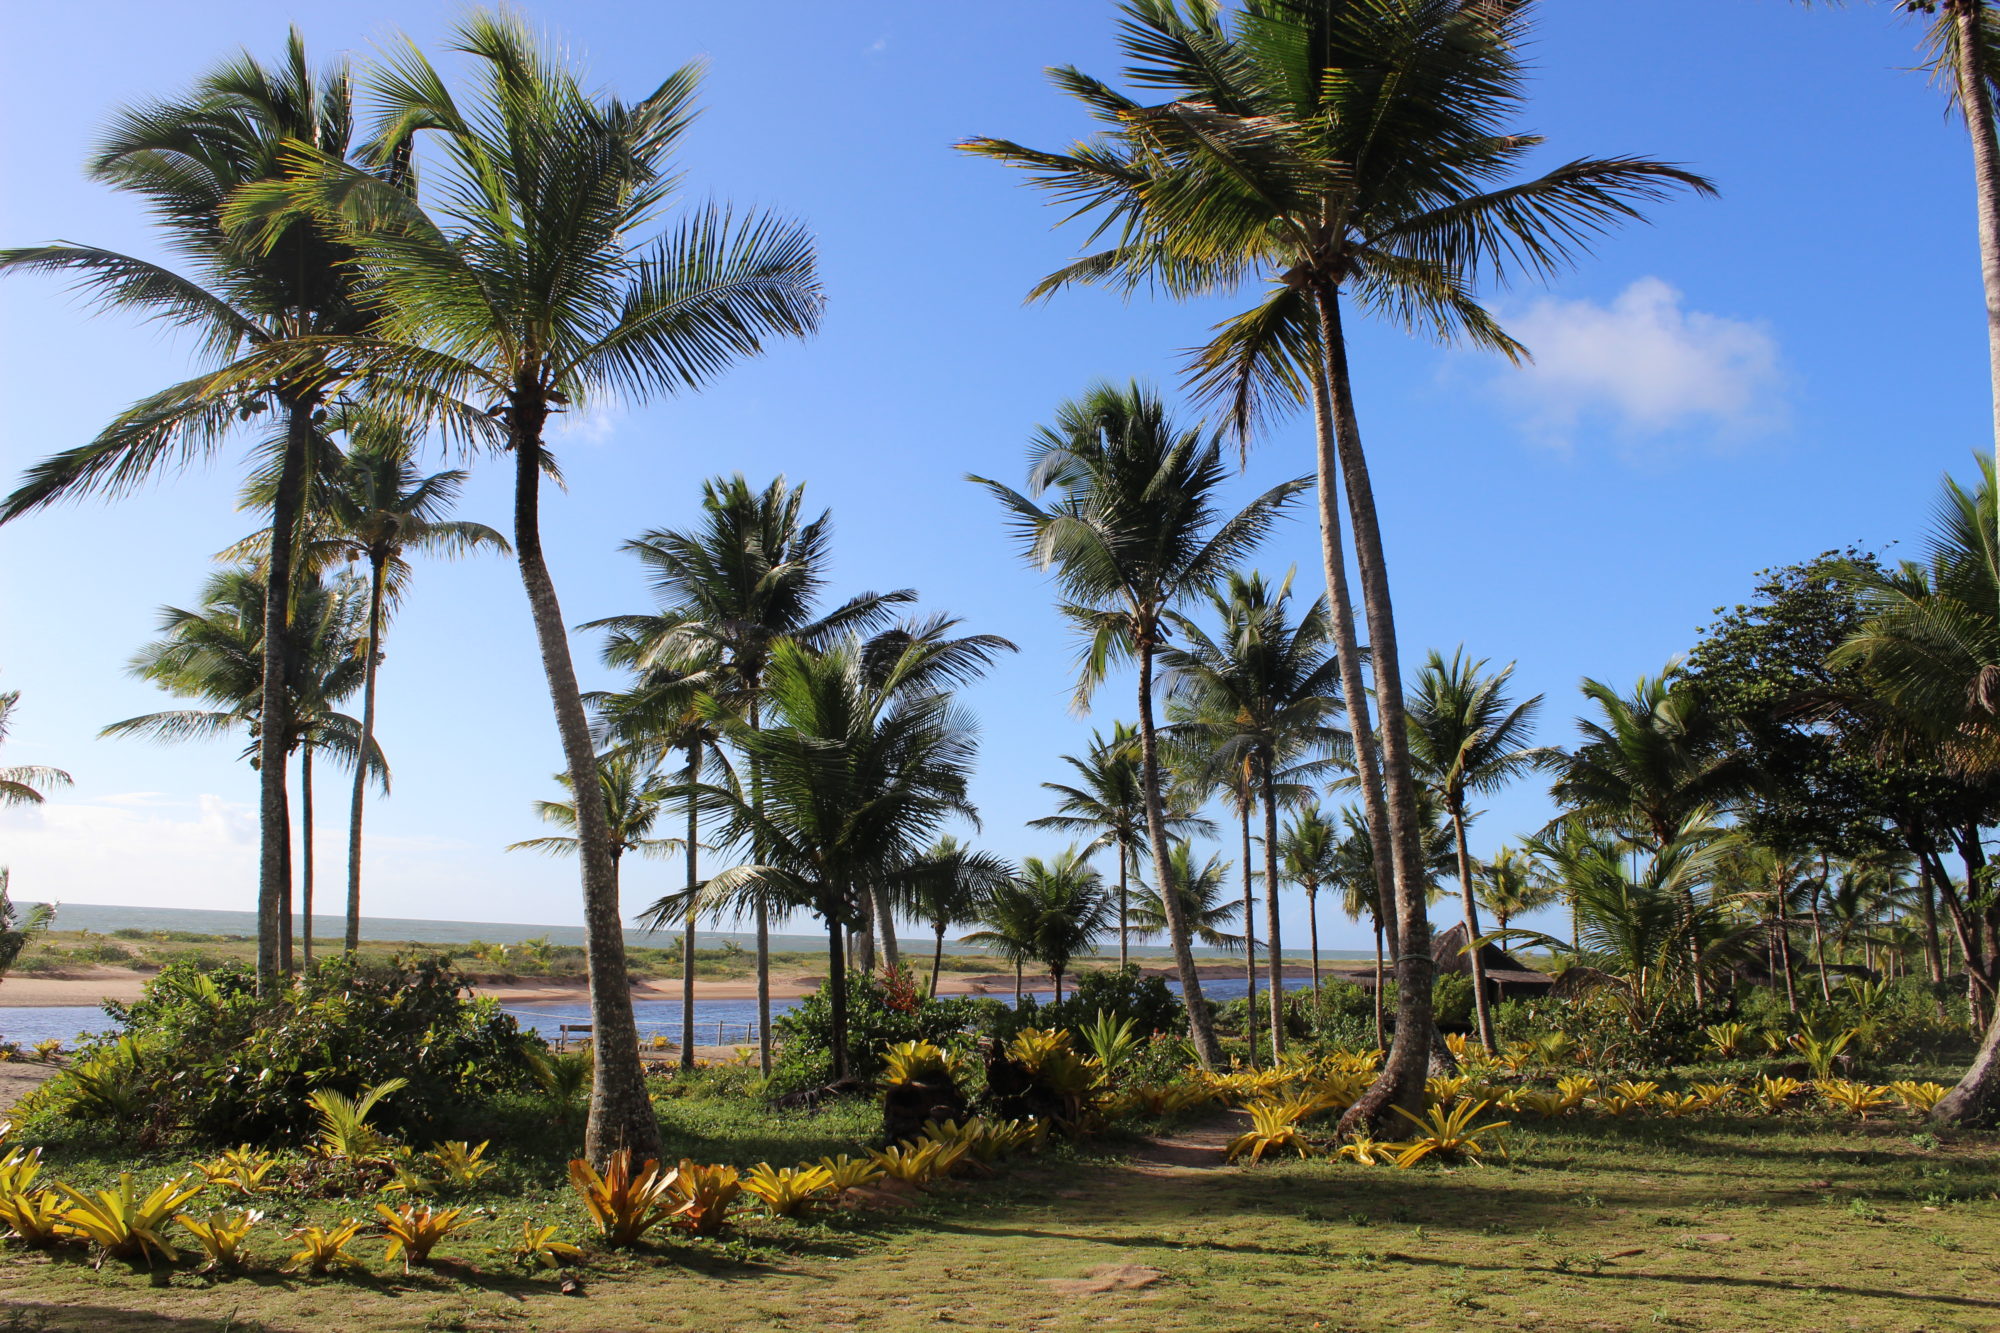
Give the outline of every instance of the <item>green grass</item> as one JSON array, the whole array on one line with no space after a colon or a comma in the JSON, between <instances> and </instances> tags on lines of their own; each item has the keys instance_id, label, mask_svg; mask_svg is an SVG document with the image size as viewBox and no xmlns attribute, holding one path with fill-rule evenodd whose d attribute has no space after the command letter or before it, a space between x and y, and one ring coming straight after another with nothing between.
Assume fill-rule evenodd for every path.
<instances>
[{"instance_id":1,"label":"green grass","mask_svg":"<svg viewBox=\"0 0 2000 1333\"><path fill-rule=\"evenodd\" d=\"M2000 1142L1972 1135L1928 1147L1905 1120L1863 1124L1793 1116L1758 1119L1567 1121L1512 1130L1513 1161L1489 1167L1398 1171L1313 1160L1250 1168L1137 1166L1089 1154L1033 1159L993 1181L944 1186L903 1211L789 1223L750 1218L721 1241L672 1240L632 1255L593 1255L578 1295L563 1295L559 1276L522 1276L484 1254L529 1216L557 1221L579 1239L588 1227L554 1171L568 1140L533 1157L505 1156L506 1170L470 1200L484 1211L472 1231L444 1242L439 1269L405 1278L375 1239L356 1246L367 1271L329 1280L278 1275L281 1230L301 1220L368 1215L368 1199L284 1201L250 1248L256 1270L233 1280L110 1264L95 1272L76 1251L52 1257L15 1250L0 1258L0 1307L43 1307L51 1330L306 1328L595 1330L608 1328L791 1329L1215 1330L1433 1328L1987 1330L2000 1323ZM868 1105L775 1116L739 1097L695 1096L660 1103L671 1151L712 1159L792 1161L853 1143L874 1128ZM1109 1265L1137 1265L1161 1276L1140 1290L1073 1296L1052 1285ZM109 1175L119 1161L77 1147L57 1152L49 1170L78 1180ZM144 1160L148 1180L187 1161L172 1155Z\"/></svg>"}]
</instances>

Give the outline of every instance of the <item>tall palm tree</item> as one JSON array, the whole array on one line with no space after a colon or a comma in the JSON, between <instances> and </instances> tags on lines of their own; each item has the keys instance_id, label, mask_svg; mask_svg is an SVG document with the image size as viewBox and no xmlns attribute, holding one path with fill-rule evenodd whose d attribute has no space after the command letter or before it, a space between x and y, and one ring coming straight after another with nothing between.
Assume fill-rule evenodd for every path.
<instances>
[{"instance_id":1,"label":"tall palm tree","mask_svg":"<svg viewBox=\"0 0 2000 1333\"><path fill-rule=\"evenodd\" d=\"M1287 823L1278 841L1279 867L1285 880L1298 885L1306 895L1313 990L1317 993L1320 983L1320 956L1317 917L1317 895L1320 888L1335 879L1340 836L1335 827L1315 805L1301 811Z\"/></svg>"},{"instance_id":2,"label":"tall palm tree","mask_svg":"<svg viewBox=\"0 0 2000 1333\"><path fill-rule=\"evenodd\" d=\"M1038 568L1052 572L1063 599L1059 607L1083 640L1076 705L1084 708L1115 662L1131 659L1136 665L1142 791L1156 883L1166 882L1168 838L1153 694L1156 656L1174 629L1168 614L1212 586L1257 545L1307 482L1303 478L1278 484L1225 520L1215 504L1225 474L1220 440L1197 429L1177 427L1157 395L1135 383L1122 388L1101 382L1059 408L1054 425L1042 427L1030 444L1029 492L1055 495L1046 505L996 481L973 476L1002 502L1025 557ZM1185 927L1172 894L1166 894L1168 929L1197 1056L1207 1066L1221 1059Z\"/></svg>"},{"instance_id":3,"label":"tall palm tree","mask_svg":"<svg viewBox=\"0 0 2000 1333\"><path fill-rule=\"evenodd\" d=\"M1448 662L1433 649L1419 674L1408 712L1412 756L1421 780L1432 790L1451 821L1467 938L1478 1036L1487 1052L1496 1050L1482 958L1473 861L1467 848L1466 829L1471 817L1466 805L1468 795L1493 791L1513 779L1556 761L1559 752L1527 744L1542 695L1515 703L1506 694L1514 665L1486 675L1486 659L1470 660L1461 645Z\"/></svg>"},{"instance_id":4,"label":"tall palm tree","mask_svg":"<svg viewBox=\"0 0 2000 1333\"><path fill-rule=\"evenodd\" d=\"M1135 725L1115 721L1109 739L1094 730L1086 756L1060 756L1075 772L1076 784L1043 782L1042 787L1058 795L1058 813L1029 821L1029 827L1096 836L1086 845L1090 850L1113 846L1118 856L1119 967L1128 965L1130 873L1138 858L1147 856L1145 803L1141 779L1140 749ZM1190 809L1178 809L1170 796L1163 821L1170 835L1181 838L1213 833L1214 825Z\"/></svg>"},{"instance_id":5,"label":"tall palm tree","mask_svg":"<svg viewBox=\"0 0 2000 1333\"><path fill-rule=\"evenodd\" d=\"M373 743L377 713L377 686L387 610L408 583L412 552L451 559L485 550L509 555L512 549L501 534L484 524L448 518L468 475L455 469L425 476L413 459L414 442L406 424L393 414L363 406L343 413L340 422L352 446L334 473L313 490L322 521L308 517L307 528L319 528L311 545L321 560L334 557L367 562L368 599L361 735L364 748ZM358 769L350 796L347 868L345 950L352 954L359 946L365 786L364 773Z\"/></svg>"},{"instance_id":6,"label":"tall palm tree","mask_svg":"<svg viewBox=\"0 0 2000 1333\"><path fill-rule=\"evenodd\" d=\"M519 17L477 10L458 23L452 44L473 60L472 97L463 102L414 44L386 52L371 80L382 109L381 152L405 156L424 132L425 198L397 189L331 158L299 148L300 178L238 193L228 216L247 230L266 230L306 214L326 221L354 248L381 311L381 325L363 346L373 376L417 381L431 397L490 404L514 463L514 543L572 787L582 792L598 785L592 737L540 531L540 484L549 463L545 435L550 416L614 392L630 402L701 385L775 336L802 336L816 329L821 306L812 239L796 225L714 204L691 209L671 229L655 230L679 180L668 159L693 118L699 67L684 66L636 103L594 93L580 70L538 41ZM608 838L595 802L579 806L580 865L597 1058L585 1154L600 1163L622 1148L643 1159L660 1153L658 1124L644 1093Z\"/></svg>"},{"instance_id":7,"label":"tall palm tree","mask_svg":"<svg viewBox=\"0 0 2000 1333\"><path fill-rule=\"evenodd\" d=\"M756 728L760 722L764 670L774 643L786 638L814 648L849 632L877 627L895 607L914 600L911 590L860 594L823 613L817 605L827 580L832 534L829 512L807 517L804 487L776 478L759 491L737 474L703 482L701 524L691 529L653 529L626 543L623 549L639 558L661 610L652 613L612 617L585 625L614 632L606 660L643 670L696 658L723 674L712 687ZM769 902L758 898L751 905L755 928L761 1066L770 1072ZM761 778L753 761L748 774L753 795L761 789Z\"/></svg>"},{"instance_id":8,"label":"tall palm tree","mask_svg":"<svg viewBox=\"0 0 2000 1333\"><path fill-rule=\"evenodd\" d=\"M1556 885L1540 872L1533 857L1521 847L1503 847L1474 872L1478 882L1476 891L1479 903L1494 915L1498 931L1506 932L1514 918L1554 905L1561 897Z\"/></svg>"},{"instance_id":9,"label":"tall palm tree","mask_svg":"<svg viewBox=\"0 0 2000 1333\"><path fill-rule=\"evenodd\" d=\"M73 779L66 771L52 767L35 765L0 766L0 806L23 804L41 804L44 800L43 788L67 787L73 784ZM18 690L0 692L0 745L5 742L20 695Z\"/></svg>"},{"instance_id":10,"label":"tall palm tree","mask_svg":"<svg viewBox=\"0 0 2000 1333\"><path fill-rule=\"evenodd\" d=\"M1279 906L1279 805L1311 800L1314 788L1306 784L1336 752L1345 760L1347 736L1329 723L1340 710L1336 664L1330 650L1330 628L1323 599L1317 599L1293 622L1289 613L1290 577L1273 587L1260 574L1231 571L1226 587L1210 591L1211 607L1219 623L1214 635L1184 616L1174 616L1183 644L1163 650L1161 660L1170 693L1178 706L1177 735L1205 750L1213 767L1240 774L1247 862L1250 810L1261 800L1263 865L1269 968L1269 1020L1274 1060L1282 1052L1285 1006ZM1249 997L1255 1009L1254 975ZM1246 919L1246 939L1255 933Z\"/></svg>"},{"instance_id":11,"label":"tall palm tree","mask_svg":"<svg viewBox=\"0 0 2000 1333\"><path fill-rule=\"evenodd\" d=\"M828 931L828 993L836 1080L848 1073L845 932L860 925L870 910L869 889L918 857L949 819L973 815L965 793L976 746L971 722L950 691L969 669L957 644L914 639L892 657L872 656L858 635L813 651L789 639L774 643L765 671L766 721L755 729L717 704L714 713L736 746L757 763L763 786L760 799L737 784L702 784L702 798L722 817L721 839L760 858L711 876L705 895L718 906L736 905L757 894L818 914Z\"/></svg>"},{"instance_id":12,"label":"tall palm tree","mask_svg":"<svg viewBox=\"0 0 2000 1333\"><path fill-rule=\"evenodd\" d=\"M343 61L315 70L295 29L277 67L241 53L202 76L187 95L121 110L89 164L92 178L145 199L185 271L102 248L57 244L0 251L0 272L64 275L101 310L137 313L193 334L209 365L201 373L142 398L91 440L37 463L0 507L0 524L62 499L126 492L159 473L178 470L214 454L244 422L268 415L269 425L254 455L275 477L269 524L272 586L289 588L295 535L320 417L347 371L340 340L366 328L373 316L359 298L351 251L310 219L295 218L272 228L259 245L248 245L226 226L222 211L243 187L287 174L289 146L307 143L328 161L344 160L352 147L354 119L350 73ZM281 971L281 935L289 929L289 832L284 745L289 598L274 597L265 606L261 715L275 723L262 731L257 966L260 991L272 987Z\"/></svg>"},{"instance_id":13,"label":"tall palm tree","mask_svg":"<svg viewBox=\"0 0 2000 1333\"><path fill-rule=\"evenodd\" d=\"M1233 952L1244 946L1244 937L1228 931L1236 909L1225 895L1231 864L1216 853L1197 865L1192 842L1177 839L1168 849L1166 881L1175 907L1193 938L1210 948ZM1157 887L1142 883L1130 910L1133 931L1143 935L1163 935L1169 932L1169 909Z\"/></svg>"},{"instance_id":14,"label":"tall palm tree","mask_svg":"<svg viewBox=\"0 0 2000 1333\"><path fill-rule=\"evenodd\" d=\"M893 888L899 904L914 918L930 927L935 939L928 992L937 994L945 934L952 928L978 924L982 906L993 894L1016 882L1015 869L1000 857L971 848L950 837L943 837L894 876Z\"/></svg>"},{"instance_id":15,"label":"tall palm tree","mask_svg":"<svg viewBox=\"0 0 2000 1333\"><path fill-rule=\"evenodd\" d=\"M1088 854L1074 845L1050 859L1025 857L1016 883L1035 907L1032 957L1048 969L1054 985L1056 1003L1063 1001L1063 978L1075 956L1090 952L1113 919L1114 900L1105 890L1100 874L1088 864Z\"/></svg>"},{"instance_id":16,"label":"tall palm tree","mask_svg":"<svg viewBox=\"0 0 2000 1333\"><path fill-rule=\"evenodd\" d=\"M106 737L134 736L165 742L205 739L244 730L251 740L244 757L257 767L264 762L263 670L267 656L265 608L268 586L261 572L237 567L215 574L204 588L198 609L162 608L160 637L133 657L130 671L174 694L208 703L206 709L174 710L125 719L101 729ZM389 775L377 744L362 741L358 722L335 707L359 687L364 669L360 654L363 593L359 581L343 578L327 583L303 574L293 580L293 609L287 618L289 670L280 741L284 761L299 755L301 783L301 906L305 922L305 963L311 963L315 877L313 757L322 752L348 764L365 753L364 771L387 792ZM292 967L291 925L293 906L288 889L280 902L279 965L286 972ZM289 801L284 812L288 862L284 882L289 886Z\"/></svg>"},{"instance_id":17,"label":"tall palm tree","mask_svg":"<svg viewBox=\"0 0 2000 1333\"><path fill-rule=\"evenodd\" d=\"M1588 239L1680 185L1708 192L1708 182L1673 166L1632 157L1576 160L1534 179L1514 179L1540 137L1506 132L1525 99L1522 52L1531 0L1253 0L1227 9L1217 0L1130 0L1121 27L1129 82L1166 100L1147 105L1069 67L1051 71L1056 85L1085 103L1105 129L1081 150L1056 154L984 137L961 146L1024 169L1076 216L1089 215L1116 243L1043 279L1038 295L1082 282L1196 297L1264 279L1266 299L1223 325L1192 362L1195 384L1229 403L1241 432L1280 399L1313 404L1322 553L1344 696L1350 703L1364 803L1385 898L1398 900L1399 1039L1377 1082L1343 1121L1387 1123L1389 1104L1419 1110L1431 1042L1428 928L1415 887L1422 882L1414 780L1408 756L1393 611L1372 485L1353 402L1344 331L1343 296L1396 325L1443 342L1466 341L1516 358L1523 352L1473 295L1485 277L1555 271L1575 259ZM1369 727L1335 489L1346 490L1381 726L1379 745Z\"/></svg>"}]
</instances>

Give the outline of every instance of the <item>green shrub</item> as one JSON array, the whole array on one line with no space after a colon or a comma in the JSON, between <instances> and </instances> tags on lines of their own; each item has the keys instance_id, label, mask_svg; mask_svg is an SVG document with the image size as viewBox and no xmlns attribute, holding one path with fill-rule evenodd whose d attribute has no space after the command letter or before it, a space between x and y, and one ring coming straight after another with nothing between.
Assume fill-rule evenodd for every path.
<instances>
[{"instance_id":1,"label":"green shrub","mask_svg":"<svg viewBox=\"0 0 2000 1333\"><path fill-rule=\"evenodd\" d=\"M850 1072L859 1079L872 1080L880 1069L881 1052L890 1045L906 1041L928 1041L949 1048L969 1048L982 1006L966 998L927 998L913 995L905 1005L892 1006L888 991L874 976L849 976L847 1016ZM782 1044L769 1089L777 1095L827 1085L833 1078L831 1007L824 984L773 1023Z\"/></svg>"},{"instance_id":2,"label":"green shrub","mask_svg":"<svg viewBox=\"0 0 2000 1333\"><path fill-rule=\"evenodd\" d=\"M1002 1043L1026 1028L1059 1028L1078 1033L1102 1011L1116 1020L1131 1020L1140 1036L1185 1030L1185 1007L1160 975L1144 975L1136 965L1078 972L1074 989L1060 1002L1040 1003L1028 994L1017 1008L992 1000L981 1011L986 1020L980 1029Z\"/></svg>"},{"instance_id":3,"label":"green shrub","mask_svg":"<svg viewBox=\"0 0 2000 1333\"><path fill-rule=\"evenodd\" d=\"M185 961L169 964L131 1005L107 1004L104 1011L125 1026L122 1034L97 1039L78 1053L76 1068L116 1073L120 1091L134 1083L144 1091L138 1108L126 1107L122 1096L93 1096L68 1073L53 1079L36 1101L47 1112L95 1115L128 1126L142 1120L152 1133L179 1131L219 1144L301 1142L310 1138L315 1118L306 1097L317 1088L350 1094L394 1077L409 1085L378 1108L378 1125L393 1134L446 1138L472 1099L530 1085L529 1051L541 1047L491 1000L464 997L457 973L440 956L414 955L367 962L336 956L272 998L257 997L253 972L237 964L204 973Z\"/></svg>"}]
</instances>

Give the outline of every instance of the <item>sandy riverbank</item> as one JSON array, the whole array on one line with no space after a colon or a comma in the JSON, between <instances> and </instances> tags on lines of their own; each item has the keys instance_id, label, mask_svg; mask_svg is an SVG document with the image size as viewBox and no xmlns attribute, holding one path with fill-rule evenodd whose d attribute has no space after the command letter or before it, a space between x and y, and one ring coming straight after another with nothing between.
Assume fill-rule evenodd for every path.
<instances>
[{"instance_id":1,"label":"sandy riverbank","mask_svg":"<svg viewBox=\"0 0 2000 1333\"><path fill-rule=\"evenodd\" d=\"M120 968L98 968L54 977L15 974L0 982L0 1007L96 1006L106 1001L130 1002L139 998L151 974ZM511 1003L560 1003L581 1001L588 993L583 981L519 979L478 984L475 991ZM1010 972L972 976L947 974L940 979L940 994L1011 996L1015 980ZM697 1000L735 1000L756 998L754 978L722 980L696 979ZM773 998L799 998L816 990L824 974L788 973L771 977ZM642 981L632 988L635 1000L678 1002L682 984L676 979ZM1240 978L1241 964L1205 964L1197 970L1205 978ZM1322 975L1373 979L1367 972L1322 967ZM1308 966L1293 963L1285 967L1287 977L1300 978L1311 975ZM1029 975L1029 987L1047 989L1047 978ZM1175 974L1168 968L1146 968L1146 972L1172 978Z\"/></svg>"}]
</instances>

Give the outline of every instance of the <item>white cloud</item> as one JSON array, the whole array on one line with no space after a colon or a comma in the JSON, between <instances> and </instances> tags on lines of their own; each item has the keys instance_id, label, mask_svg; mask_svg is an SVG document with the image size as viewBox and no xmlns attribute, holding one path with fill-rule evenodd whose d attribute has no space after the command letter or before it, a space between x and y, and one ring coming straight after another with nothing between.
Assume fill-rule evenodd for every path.
<instances>
[{"instance_id":1,"label":"white cloud","mask_svg":"<svg viewBox=\"0 0 2000 1333\"><path fill-rule=\"evenodd\" d=\"M1583 429L1608 429L1624 441L1669 436L1729 440L1762 434L1781 427L1786 419L1785 378L1776 338L1760 323L1685 309L1682 293L1661 279L1647 276L1631 284L1607 306L1588 301L1543 300L1506 319L1509 330L1534 355L1533 363L1506 371L1496 382L1499 392L1519 409L1530 432L1565 446Z\"/></svg>"},{"instance_id":2,"label":"white cloud","mask_svg":"<svg viewBox=\"0 0 2000 1333\"><path fill-rule=\"evenodd\" d=\"M608 441L628 414L626 404L615 395L607 394L584 403L580 408L570 409L556 415L548 431L553 438L597 446Z\"/></svg>"},{"instance_id":3,"label":"white cloud","mask_svg":"<svg viewBox=\"0 0 2000 1333\"><path fill-rule=\"evenodd\" d=\"M876 54L885 51L888 44L888 37L884 35L876 39L865 49L867 53Z\"/></svg>"}]
</instances>

